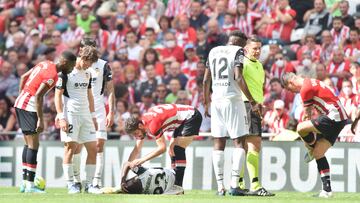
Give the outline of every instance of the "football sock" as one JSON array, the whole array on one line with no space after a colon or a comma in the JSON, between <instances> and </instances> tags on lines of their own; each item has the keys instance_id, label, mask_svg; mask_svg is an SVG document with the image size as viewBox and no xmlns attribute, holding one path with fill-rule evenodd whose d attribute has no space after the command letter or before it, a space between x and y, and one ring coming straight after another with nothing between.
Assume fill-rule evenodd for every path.
<instances>
[{"instance_id":1,"label":"football sock","mask_svg":"<svg viewBox=\"0 0 360 203\"><path fill-rule=\"evenodd\" d=\"M95 172L96 166L95 164L86 164L85 169L86 180L86 184L91 184L93 180Z\"/></svg>"},{"instance_id":2,"label":"football sock","mask_svg":"<svg viewBox=\"0 0 360 203\"><path fill-rule=\"evenodd\" d=\"M245 150L242 148L235 148L233 149L232 160L232 167L231 178L231 182L230 186L233 188L237 188L238 186L240 175L240 171L242 167L244 161L245 155Z\"/></svg>"},{"instance_id":3,"label":"football sock","mask_svg":"<svg viewBox=\"0 0 360 203\"><path fill-rule=\"evenodd\" d=\"M245 168L245 164L243 164L241 168L239 180L239 185L240 189L245 189L246 185L245 187L244 176Z\"/></svg>"},{"instance_id":4,"label":"football sock","mask_svg":"<svg viewBox=\"0 0 360 203\"><path fill-rule=\"evenodd\" d=\"M23 171L22 178L23 176L23 181L27 181L27 159L26 161L27 155L28 145L24 145L22 155L22 167Z\"/></svg>"},{"instance_id":5,"label":"football sock","mask_svg":"<svg viewBox=\"0 0 360 203\"><path fill-rule=\"evenodd\" d=\"M63 164L63 168L65 179L67 182L68 186L72 185L74 181L74 167L72 163L68 164Z\"/></svg>"},{"instance_id":6,"label":"football sock","mask_svg":"<svg viewBox=\"0 0 360 203\"><path fill-rule=\"evenodd\" d=\"M261 186L258 179L259 163L259 153L255 151L248 151L247 156L247 167L251 183L251 190L253 191L257 190L262 187Z\"/></svg>"},{"instance_id":7,"label":"football sock","mask_svg":"<svg viewBox=\"0 0 360 203\"><path fill-rule=\"evenodd\" d=\"M38 151L34 149L27 148L26 158L27 168L27 181L29 182L30 186L33 186L34 179L36 174L37 160L37 153Z\"/></svg>"},{"instance_id":8,"label":"football sock","mask_svg":"<svg viewBox=\"0 0 360 203\"><path fill-rule=\"evenodd\" d=\"M93 183L94 186L99 185L100 187L101 183L101 180L103 168L104 162L103 164L104 154L103 152L99 152L97 153L96 162L96 167Z\"/></svg>"},{"instance_id":9,"label":"football sock","mask_svg":"<svg viewBox=\"0 0 360 203\"><path fill-rule=\"evenodd\" d=\"M313 132L310 132L309 134L301 138L308 144L308 145L314 148L315 146L315 142L316 144L315 140L315 136Z\"/></svg>"},{"instance_id":10,"label":"football sock","mask_svg":"<svg viewBox=\"0 0 360 203\"><path fill-rule=\"evenodd\" d=\"M73 157L73 165L74 181L77 183L81 182L80 172L81 158L81 153L77 153L79 154L74 154Z\"/></svg>"},{"instance_id":11,"label":"football sock","mask_svg":"<svg viewBox=\"0 0 360 203\"><path fill-rule=\"evenodd\" d=\"M317 160L316 161L318 169L319 172L321 176L321 180L323 184L323 190L328 191L326 192L330 192L332 191L331 188L330 173L330 169L329 164L325 156Z\"/></svg>"},{"instance_id":12,"label":"football sock","mask_svg":"<svg viewBox=\"0 0 360 203\"><path fill-rule=\"evenodd\" d=\"M175 179L175 185L182 186L184 175L185 170L186 166L186 159L185 148L183 148L179 146L175 145L174 147L175 159L175 171L176 175Z\"/></svg>"},{"instance_id":13,"label":"football sock","mask_svg":"<svg viewBox=\"0 0 360 203\"><path fill-rule=\"evenodd\" d=\"M224 151L220 150L214 150L212 154L213 162L213 164L215 176L217 183L218 191L224 189L223 179L224 165Z\"/></svg>"}]
</instances>

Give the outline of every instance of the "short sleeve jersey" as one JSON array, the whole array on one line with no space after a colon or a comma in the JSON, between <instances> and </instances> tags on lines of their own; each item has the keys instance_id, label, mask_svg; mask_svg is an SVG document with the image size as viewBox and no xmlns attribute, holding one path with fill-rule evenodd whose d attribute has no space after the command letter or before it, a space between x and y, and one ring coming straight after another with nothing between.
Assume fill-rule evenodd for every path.
<instances>
[{"instance_id":1,"label":"short sleeve jersey","mask_svg":"<svg viewBox=\"0 0 360 203\"><path fill-rule=\"evenodd\" d=\"M54 87L58 79L58 74L56 69L56 65L53 62L49 61L45 61L38 64L34 67L32 69L31 73L26 82L23 89L20 94L17 98L14 106L17 108L32 112L36 112L35 99L36 92L37 92L41 84L45 84L46 85L51 89Z\"/></svg>"}]
</instances>

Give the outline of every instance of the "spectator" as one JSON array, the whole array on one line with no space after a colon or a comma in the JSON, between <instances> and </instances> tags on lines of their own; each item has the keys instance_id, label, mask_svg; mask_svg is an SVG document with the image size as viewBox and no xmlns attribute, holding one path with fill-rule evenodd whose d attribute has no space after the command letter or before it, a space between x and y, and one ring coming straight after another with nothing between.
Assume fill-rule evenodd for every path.
<instances>
[{"instance_id":1,"label":"spectator","mask_svg":"<svg viewBox=\"0 0 360 203\"><path fill-rule=\"evenodd\" d=\"M23 53L25 53L26 54L28 49L25 45L24 43L25 39L25 34L23 32L19 31L20 32L14 33L13 37L13 41L14 43L12 47L9 48L15 49L15 50L19 55Z\"/></svg>"},{"instance_id":2,"label":"spectator","mask_svg":"<svg viewBox=\"0 0 360 203\"><path fill-rule=\"evenodd\" d=\"M59 56L60 56L63 51L68 50L68 46L64 43L62 42L61 33L61 32L56 30L54 31L53 32L51 36L52 40L52 45L56 50L56 55Z\"/></svg>"},{"instance_id":3,"label":"spectator","mask_svg":"<svg viewBox=\"0 0 360 203\"><path fill-rule=\"evenodd\" d=\"M12 73L14 72L13 65L8 62L9 61L5 61L3 62L2 62L0 70L0 98L4 97L7 90L10 86L17 82L17 80L14 74Z\"/></svg>"},{"instance_id":4,"label":"spectator","mask_svg":"<svg viewBox=\"0 0 360 203\"><path fill-rule=\"evenodd\" d=\"M360 95L360 64L358 62L354 62L350 64L350 73L352 74L352 78L351 76L350 81L352 81L353 89L353 93L358 94Z\"/></svg>"},{"instance_id":5,"label":"spectator","mask_svg":"<svg viewBox=\"0 0 360 203\"><path fill-rule=\"evenodd\" d=\"M281 48L282 48L277 41L278 40L269 40L268 49L269 49L268 54L262 62L264 65L265 70L267 75L270 74L271 68L275 62L275 55L281 52L282 51ZM261 51L261 53L266 53L263 51Z\"/></svg>"},{"instance_id":6,"label":"spectator","mask_svg":"<svg viewBox=\"0 0 360 203\"><path fill-rule=\"evenodd\" d=\"M173 104L175 103L177 99L177 95L178 93L181 89L181 87L180 80L176 78L174 78L170 80L169 85L170 93L166 96L165 101L168 104Z\"/></svg>"},{"instance_id":7,"label":"spectator","mask_svg":"<svg viewBox=\"0 0 360 203\"><path fill-rule=\"evenodd\" d=\"M9 108L9 102L4 98L0 98L0 141L7 141L13 138L13 135L8 134L8 132L13 131L17 130L16 129L15 127L16 123L15 111L14 110Z\"/></svg>"},{"instance_id":8,"label":"spectator","mask_svg":"<svg viewBox=\"0 0 360 203\"><path fill-rule=\"evenodd\" d=\"M115 56L115 60L120 62L122 68L123 68L130 64L136 69L136 72L137 74L140 73L139 68L139 64L137 60L129 60L128 55L128 49L126 48L120 48L117 52Z\"/></svg>"},{"instance_id":9,"label":"spectator","mask_svg":"<svg viewBox=\"0 0 360 203\"><path fill-rule=\"evenodd\" d=\"M116 104L116 110L114 118L114 124L112 127L112 131L114 131L120 134L120 137L125 136L127 135L125 131L124 125L126 118L127 120L130 116L130 114L128 110L128 103L122 100L118 100Z\"/></svg>"},{"instance_id":10,"label":"spectator","mask_svg":"<svg viewBox=\"0 0 360 203\"><path fill-rule=\"evenodd\" d=\"M49 108L45 108L43 112L44 126L44 130L43 132L39 134L40 140L59 140L60 138L60 133L59 129L56 128L55 123L55 116L56 112L54 112L50 109Z\"/></svg>"},{"instance_id":11,"label":"spectator","mask_svg":"<svg viewBox=\"0 0 360 203\"><path fill-rule=\"evenodd\" d=\"M347 0L344 0L340 1L339 5L339 9L341 13L341 17L344 24L345 25L351 28L353 28L355 25L355 21L353 16L349 15L349 2Z\"/></svg>"},{"instance_id":12,"label":"spectator","mask_svg":"<svg viewBox=\"0 0 360 203\"><path fill-rule=\"evenodd\" d=\"M327 73L325 64L319 63L317 63L316 66L316 79L321 80L319 81L324 81L327 77Z\"/></svg>"},{"instance_id":13,"label":"spectator","mask_svg":"<svg viewBox=\"0 0 360 203\"><path fill-rule=\"evenodd\" d=\"M156 20L159 20L161 16L163 16L165 12L166 7L165 7L164 3L160 0L147 0L147 2L146 2L149 6L151 10L150 11L150 15L154 17L155 17Z\"/></svg>"},{"instance_id":14,"label":"spectator","mask_svg":"<svg viewBox=\"0 0 360 203\"><path fill-rule=\"evenodd\" d=\"M139 79L138 77L139 75L135 67L131 64L129 64L124 67L125 84L126 84L129 96L129 103L131 104L135 104L135 102L139 101L138 89L140 85Z\"/></svg>"},{"instance_id":15,"label":"spectator","mask_svg":"<svg viewBox=\"0 0 360 203\"><path fill-rule=\"evenodd\" d=\"M187 14L187 13L190 9L191 3L193 1L189 0L180 0L182 1L176 0L168 0L167 7L166 12L165 10L165 15L169 17L175 17L180 15Z\"/></svg>"},{"instance_id":16,"label":"spectator","mask_svg":"<svg viewBox=\"0 0 360 203\"><path fill-rule=\"evenodd\" d=\"M313 62L311 52L307 51L309 52L304 52L302 57L301 57L302 59L299 65L296 66L296 71L297 75L299 75L303 77L310 78L316 78L316 70L314 64L314 60Z\"/></svg>"},{"instance_id":17,"label":"spectator","mask_svg":"<svg viewBox=\"0 0 360 203\"><path fill-rule=\"evenodd\" d=\"M170 81L173 79L178 79L180 82L180 87L183 91L187 83L188 79L181 71L180 66L181 65L177 62L172 62L170 66L169 70L167 74L164 78L164 83L166 84L170 84Z\"/></svg>"},{"instance_id":18,"label":"spectator","mask_svg":"<svg viewBox=\"0 0 360 203\"><path fill-rule=\"evenodd\" d=\"M197 31L197 38L196 51L196 55L203 59L207 58L207 48L206 37L206 33L205 29L201 28L198 28Z\"/></svg>"},{"instance_id":19,"label":"spectator","mask_svg":"<svg viewBox=\"0 0 360 203\"><path fill-rule=\"evenodd\" d=\"M171 29L170 20L167 16L161 16L159 20L159 25L161 30L158 34L157 37L157 41L160 43L164 44L165 41L164 36L167 32L177 33L176 32L172 27Z\"/></svg>"},{"instance_id":20,"label":"spectator","mask_svg":"<svg viewBox=\"0 0 360 203\"><path fill-rule=\"evenodd\" d=\"M287 124L289 120L289 116L286 110L285 109L285 103L281 100L276 100L274 103L272 111L268 111L264 117L264 123L267 127L271 133L278 134L282 132L282 131L286 129Z\"/></svg>"},{"instance_id":21,"label":"spectator","mask_svg":"<svg viewBox=\"0 0 360 203\"><path fill-rule=\"evenodd\" d=\"M333 38L333 41L335 45L340 47L344 47L346 39L350 38L349 37L349 34L350 28L347 26L343 24L342 19L341 17L334 17L333 20L332 25L333 27L330 32Z\"/></svg>"},{"instance_id":22,"label":"spectator","mask_svg":"<svg viewBox=\"0 0 360 203\"><path fill-rule=\"evenodd\" d=\"M166 104L165 99L167 95L168 91L165 84L159 84L156 89L155 94L155 102L154 102L156 105L161 104Z\"/></svg>"},{"instance_id":23,"label":"spectator","mask_svg":"<svg viewBox=\"0 0 360 203\"><path fill-rule=\"evenodd\" d=\"M121 48L126 46L125 37L126 31L124 23L124 19L117 19L116 22L116 29L112 30L110 36L109 42L110 44L108 48L109 48L109 55L108 59L109 61L113 61L115 57L116 52Z\"/></svg>"},{"instance_id":24,"label":"spectator","mask_svg":"<svg viewBox=\"0 0 360 203\"><path fill-rule=\"evenodd\" d=\"M261 13L257 13L249 9L248 9L246 1L245 1L241 0L243 1L238 1L237 6L235 20L235 27L237 27L237 28L248 36L252 35L254 31L255 23L262 18Z\"/></svg>"},{"instance_id":25,"label":"spectator","mask_svg":"<svg viewBox=\"0 0 360 203\"><path fill-rule=\"evenodd\" d=\"M47 33L46 29L49 29L47 28L46 27L46 22L45 22L47 18L51 18L53 21L54 25L58 18L56 16L52 15L51 5L49 3L45 2L42 2L40 6L40 16L37 21L37 26L41 33ZM50 30L50 34L52 31L54 30ZM50 22L50 20L47 21Z\"/></svg>"},{"instance_id":26,"label":"spectator","mask_svg":"<svg viewBox=\"0 0 360 203\"><path fill-rule=\"evenodd\" d=\"M322 49L320 45L316 44L316 37L313 35L307 35L305 38L305 43L297 52L297 60L300 61L302 60L302 56L304 52L309 52L311 57L312 61L318 61L320 60L320 56Z\"/></svg>"},{"instance_id":27,"label":"spectator","mask_svg":"<svg viewBox=\"0 0 360 203\"><path fill-rule=\"evenodd\" d=\"M341 87L343 79L346 79L351 77L350 70L350 62L344 59L344 53L342 49L341 49L338 48L333 50L333 57L330 63L327 67L327 72L329 75L329 76L338 90L341 90Z\"/></svg>"},{"instance_id":28,"label":"spectator","mask_svg":"<svg viewBox=\"0 0 360 203\"><path fill-rule=\"evenodd\" d=\"M227 12L225 15L224 19L224 23L222 27L222 31L228 35L229 35L231 31L233 31L237 29L234 24L233 21L234 23L234 17L231 13Z\"/></svg>"},{"instance_id":29,"label":"spectator","mask_svg":"<svg viewBox=\"0 0 360 203\"><path fill-rule=\"evenodd\" d=\"M13 82L13 83L9 85L8 89L7 89L5 94L11 105L13 105L15 102L16 98L19 94L19 89L20 77L29 70L28 69L26 65L27 64L22 63L18 63L16 67L16 80L11 81Z\"/></svg>"},{"instance_id":30,"label":"spectator","mask_svg":"<svg viewBox=\"0 0 360 203\"><path fill-rule=\"evenodd\" d=\"M177 45L183 48L184 48L185 45L189 43L195 44L196 42L196 32L194 28L190 27L190 25L188 17L184 15L175 18L176 32Z\"/></svg>"},{"instance_id":31,"label":"spectator","mask_svg":"<svg viewBox=\"0 0 360 203\"><path fill-rule=\"evenodd\" d=\"M164 37L165 42L164 40L165 47L164 49L160 51L160 60L162 63L169 62L174 62L176 61L180 63L184 61L184 56L183 49L179 46L177 44L176 38L174 34L171 32L167 32Z\"/></svg>"},{"instance_id":32,"label":"spectator","mask_svg":"<svg viewBox=\"0 0 360 203\"><path fill-rule=\"evenodd\" d=\"M14 44L13 39L13 35L18 32L21 31L19 25L19 24L16 20L12 20L12 22L11 20L8 26L8 30L5 32L4 37L6 37L5 47L8 48L12 47Z\"/></svg>"},{"instance_id":33,"label":"spectator","mask_svg":"<svg viewBox=\"0 0 360 203\"><path fill-rule=\"evenodd\" d=\"M180 90L182 91L178 91L177 96L177 98L175 102L176 104L189 105L190 105L190 101L187 93L185 90Z\"/></svg>"},{"instance_id":34,"label":"spectator","mask_svg":"<svg viewBox=\"0 0 360 203\"><path fill-rule=\"evenodd\" d=\"M270 73L270 77L273 78L281 78L282 75L287 72L292 72L296 73L294 66L285 58L281 52L279 53L277 53L274 58L275 59L275 63L272 66Z\"/></svg>"},{"instance_id":35,"label":"spectator","mask_svg":"<svg viewBox=\"0 0 360 203\"><path fill-rule=\"evenodd\" d=\"M139 102L136 104L138 107L141 115L142 115L148 111L151 107L155 106L154 102L153 101L153 96L152 98L153 93L150 89L146 89L141 95L141 102Z\"/></svg>"},{"instance_id":36,"label":"spectator","mask_svg":"<svg viewBox=\"0 0 360 203\"><path fill-rule=\"evenodd\" d=\"M265 95L265 99L264 104L265 104L267 108L272 108L273 104L275 100L281 100L285 102L285 108L287 109L291 109L292 104L294 96L293 93L290 92L286 90L282 87L280 79L275 77L270 80L270 92Z\"/></svg>"},{"instance_id":37,"label":"spectator","mask_svg":"<svg viewBox=\"0 0 360 203\"><path fill-rule=\"evenodd\" d=\"M225 1L223 0L218 0L216 3L216 7L214 15L211 17L214 19L216 19L219 25L219 27L223 27L224 23L224 20L226 12L227 6Z\"/></svg>"},{"instance_id":38,"label":"spectator","mask_svg":"<svg viewBox=\"0 0 360 203\"><path fill-rule=\"evenodd\" d=\"M157 34L160 30L160 27L155 17L151 16L151 9L149 4L145 4L142 8L141 11L140 20L142 25L141 26L143 31L140 33L144 34L146 28L152 28Z\"/></svg>"},{"instance_id":39,"label":"spectator","mask_svg":"<svg viewBox=\"0 0 360 203\"><path fill-rule=\"evenodd\" d=\"M133 60L139 62L140 60L141 53L143 52L143 48L137 43L137 36L135 32L133 31L128 31L126 34L126 39L128 58L129 60Z\"/></svg>"},{"instance_id":40,"label":"spectator","mask_svg":"<svg viewBox=\"0 0 360 203\"><path fill-rule=\"evenodd\" d=\"M148 48L150 49L145 50L144 55L142 62L142 67L146 67L148 65L154 65L155 67L155 74L162 77L165 75L165 71L164 67L162 63L160 63L158 53L152 48Z\"/></svg>"},{"instance_id":41,"label":"spectator","mask_svg":"<svg viewBox=\"0 0 360 203\"><path fill-rule=\"evenodd\" d=\"M344 80L342 83L342 88L339 95L340 102L342 103L345 109L347 115L351 116L351 115L355 113L353 112L355 109L355 112L357 108L355 104L355 96L357 96L353 93L353 89L352 82L349 80Z\"/></svg>"},{"instance_id":42,"label":"spectator","mask_svg":"<svg viewBox=\"0 0 360 203\"><path fill-rule=\"evenodd\" d=\"M199 28L205 27L206 24L209 19L209 17L205 15L202 9L202 7L201 2L197 1L193 1L191 4L190 11L190 26L195 29L197 30Z\"/></svg>"},{"instance_id":43,"label":"spectator","mask_svg":"<svg viewBox=\"0 0 360 203\"><path fill-rule=\"evenodd\" d=\"M162 81L161 76L160 76L156 74L154 65L150 64L149 64L145 66L144 69L146 73L146 80L141 83L140 86L140 94L142 95L148 90L151 92L155 92L157 85L162 83Z\"/></svg>"},{"instance_id":44,"label":"spectator","mask_svg":"<svg viewBox=\"0 0 360 203\"><path fill-rule=\"evenodd\" d=\"M114 86L116 86L120 84L124 81L124 76L122 67L120 62L118 61L113 61L110 66L111 67L112 75L112 79Z\"/></svg>"},{"instance_id":45,"label":"spectator","mask_svg":"<svg viewBox=\"0 0 360 203\"><path fill-rule=\"evenodd\" d=\"M17 51L13 48L9 48L7 51L6 55L5 56L6 60L11 64L12 64L12 67L15 68L16 66L20 61L19 62L19 57Z\"/></svg>"},{"instance_id":46,"label":"spectator","mask_svg":"<svg viewBox=\"0 0 360 203\"><path fill-rule=\"evenodd\" d=\"M139 17L136 13L136 12L129 14L129 16L128 21L130 30L134 31L134 32L138 37L142 37L141 36L145 30L146 27L145 26L141 26L141 22Z\"/></svg>"},{"instance_id":47,"label":"spectator","mask_svg":"<svg viewBox=\"0 0 360 203\"><path fill-rule=\"evenodd\" d=\"M220 31L218 21L215 19L210 19L208 22L208 27L207 42L207 46L206 57L212 48L213 48L217 46L224 45L226 44L228 39L226 34Z\"/></svg>"},{"instance_id":48,"label":"spectator","mask_svg":"<svg viewBox=\"0 0 360 203\"><path fill-rule=\"evenodd\" d=\"M185 47L185 51L186 59L181 65L181 72L184 73L187 78L195 78L197 75L197 64L199 61L199 59L196 54L194 45L192 44L186 44Z\"/></svg>"},{"instance_id":49,"label":"spectator","mask_svg":"<svg viewBox=\"0 0 360 203\"><path fill-rule=\"evenodd\" d=\"M108 54L109 54L107 50L108 50L109 43L110 39L110 34L109 32L105 30L100 28L100 25L98 21L92 21L90 24L90 37L91 37L96 40L96 42L99 48L98 49L101 57L103 58L107 58Z\"/></svg>"},{"instance_id":50,"label":"spectator","mask_svg":"<svg viewBox=\"0 0 360 203\"><path fill-rule=\"evenodd\" d=\"M349 42L345 47L344 49L346 58L351 61L353 61L351 62L360 61L360 41L359 37L360 32L359 29L351 29L350 32L349 38Z\"/></svg>"},{"instance_id":51,"label":"spectator","mask_svg":"<svg viewBox=\"0 0 360 203\"><path fill-rule=\"evenodd\" d=\"M62 40L68 47L74 51L77 51L79 45L81 40L85 34L84 30L76 24L76 16L75 14L71 14L67 17L68 27L64 33L62 35Z\"/></svg>"},{"instance_id":52,"label":"spectator","mask_svg":"<svg viewBox=\"0 0 360 203\"><path fill-rule=\"evenodd\" d=\"M320 56L320 62L324 63L327 65L331 59L333 50L335 46L334 42L333 44L333 39L330 31L326 30L324 30L321 35L321 39L322 43L321 46L322 50Z\"/></svg>"},{"instance_id":53,"label":"spectator","mask_svg":"<svg viewBox=\"0 0 360 203\"><path fill-rule=\"evenodd\" d=\"M145 42L143 47L146 48L152 48L158 51L159 51L165 47L160 43L158 43L156 39L157 39L157 34L156 34L154 29L150 27L147 27L145 31L145 39L144 37Z\"/></svg>"},{"instance_id":54,"label":"spectator","mask_svg":"<svg viewBox=\"0 0 360 203\"><path fill-rule=\"evenodd\" d=\"M196 64L196 72L195 72L193 77L190 77L188 81L185 89L191 93L197 89L199 88L197 87L199 78L203 78L205 71L206 67L205 62L203 59Z\"/></svg>"},{"instance_id":55,"label":"spectator","mask_svg":"<svg viewBox=\"0 0 360 203\"><path fill-rule=\"evenodd\" d=\"M55 32L55 23L53 19L51 18L46 18L44 22L45 22L44 26L45 25L44 29L40 30L41 32L42 40L45 44L49 46L49 44L50 46L52 42L51 35L54 30Z\"/></svg>"},{"instance_id":56,"label":"spectator","mask_svg":"<svg viewBox=\"0 0 360 203\"><path fill-rule=\"evenodd\" d=\"M331 22L331 18L332 20L330 13L327 11L326 6L324 0L314 0L314 9L308 10L305 14L303 18L304 22L305 22L304 35L314 35L318 37L320 36L321 32L322 31L330 28Z\"/></svg>"},{"instance_id":57,"label":"spectator","mask_svg":"<svg viewBox=\"0 0 360 203\"><path fill-rule=\"evenodd\" d=\"M191 106L193 106L198 109L201 114L203 116L203 120L200 129L201 132L209 132L211 131L210 118L206 116L204 116L205 110L203 103L204 96L203 91L203 73L202 75L198 75L200 76L195 79L196 83L195 87L191 92ZM205 67L204 63L198 63L201 64Z\"/></svg>"},{"instance_id":58,"label":"spectator","mask_svg":"<svg viewBox=\"0 0 360 203\"><path fill-rule=\"evenodd\" d=\"M76 22L78 26L82 28L86 34L90 32L90 26L91 22L92 22L97 19L92 15L90 14L91 10L91 8L87 5L85 4L81 6L79 14L77 14Z\"/></svg>"}]
</instances>

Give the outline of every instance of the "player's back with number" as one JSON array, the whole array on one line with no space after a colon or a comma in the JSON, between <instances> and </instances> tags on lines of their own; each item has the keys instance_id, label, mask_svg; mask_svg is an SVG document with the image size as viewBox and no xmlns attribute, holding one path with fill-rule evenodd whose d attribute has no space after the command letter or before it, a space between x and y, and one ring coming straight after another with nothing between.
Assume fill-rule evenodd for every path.
<instances>
[{"instance_id":1,"label":"player's back with number","mask_svg":"<svg viewBox=\"0 0 360 203\"><path fill-rule=\"evenodd\" d=\"M173 170L162 168L150 168L145 170L143 173L138 175L143 187L143 193L146 194L162 194L168 190L174 185L175 181L175 173Z\"/></svg>"},{"instance_id":2,"label":"player's back with number","mask_svg":"<svg viewBox=\"0 0 360 203\"><path fill-rule=\"evenodd\" d=\"M53 88L55 86L56 82L58 79L58 74L56 69L56 65L53 62L49 61L45 61L38 64L34 67L33 68L30 75L26 81L26 82L20 94L15 102L15 107L17 108L35 112L35 99L34 97L40 86L43 83L49 87L49 89Z\"/></svg>"},{"instance_id":3,"label":"player's back with number","mask_svg":"<svg viewBox=\"0 0 360 203\"><path fill-rule=\"evenodd\" d=\"M240 46L228 45L226 46L219 46L214 48L210 51L207 63L208 63L207 67L210 68L212 79L212 88L213 92L212 97L214 99L219 99L227 97L241 96L241 90L239 86L235 80L234 69L237 65L237 64L242 62L243 58L243 50Z\"/></svg>"}]
</instances>

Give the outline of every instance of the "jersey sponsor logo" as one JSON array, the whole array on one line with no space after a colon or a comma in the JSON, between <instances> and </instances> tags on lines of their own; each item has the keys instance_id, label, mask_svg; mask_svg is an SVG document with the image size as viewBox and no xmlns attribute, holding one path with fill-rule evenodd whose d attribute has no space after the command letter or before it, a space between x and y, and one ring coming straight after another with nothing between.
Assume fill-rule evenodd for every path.
<instances>
[{"instance_id":1,"label":"jersey sponsor logo","mask_svg":"<svg viewBox=\"0 0 360 203\"><path fill-rule=\"evenodd\" d=\"M213 86L229 86L232 84L229 82L216 82L218 83L214 83Z\"/></svg>"},{"instance_id":2,"label":"jersey sponsor logo","mask_svg":"<svg viewBox=\"0 0 360 203\"><path fill-rule=\"evenodd\" d=\"M88 83L74 83L75 90L76 89L83 89L88 87Z\"/></svg>"},{"instance_id":3,"label":"jersey sponsor logo","mask_svg":"<svg viewBox=\"0 0 360 203\"><path fill-rule=\"evenodd\" d=\"M59 77L57 82L56 85L57 88L61 88L62 86L63 81L62 78Z\"/></svg>"}]
</instances>

